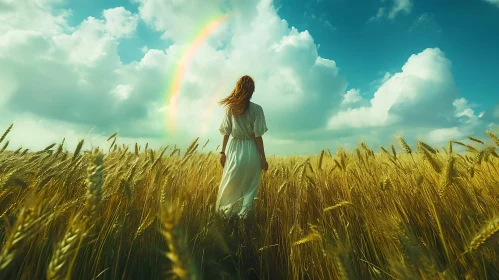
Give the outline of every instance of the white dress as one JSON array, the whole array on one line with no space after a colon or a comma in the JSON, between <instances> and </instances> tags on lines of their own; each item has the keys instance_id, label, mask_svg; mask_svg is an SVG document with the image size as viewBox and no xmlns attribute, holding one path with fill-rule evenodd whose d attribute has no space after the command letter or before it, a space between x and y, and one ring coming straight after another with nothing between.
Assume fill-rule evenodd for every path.
<instances>
[{"instance_id":1,"label":"white dress","mask_svg":"<svg viewBox=\"0 0 499 280\"><path fill-rule=\"evenodd\" d=\"M255 137L262 136L267 130L265 118L263 110L261 106L254 103L250 102L249 108L242 115L234 116L227 110L220 126L220 131L222 135L231 135L232 139L227 147L226 154L226 160L217 196L216 209L226 216L233 216L237 215L243 218L247 215L248 211L252 209L261 179L261 172L262 170L259 151L256 144Z\"/></svg>"}]
</instances>

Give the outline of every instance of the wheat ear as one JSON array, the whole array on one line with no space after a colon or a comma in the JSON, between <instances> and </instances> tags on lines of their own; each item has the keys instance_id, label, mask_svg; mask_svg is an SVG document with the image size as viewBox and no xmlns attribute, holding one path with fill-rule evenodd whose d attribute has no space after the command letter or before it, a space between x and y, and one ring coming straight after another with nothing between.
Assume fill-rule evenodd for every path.
<instances>
[{"instance_id":1,"label":"wheat ear","mask_svg":"<svg viewBox=\"0 0 499 280\"><path fill-rule=\"evenodd\" d=\"M487 241L492 239L493 237L498 235L499 231L499 218L496 218L492 220L473 238L468 247L468 252L472 252L476 251L486 243Z\"/></svg>"},{"instance_id":2,"label":"wheat ear","mask_svg":"<svg viewBox=\"0 0 499 280\"><path fill-rule=\"evenodd\" d=\"M88 215L91 216L95 213L98 207L101 200L102 195L103 173L103 154L99 151L94 151L91 156L91 162L87 170L87 176L86 183L87 187L86 198L86 210Z\"/></svg>"},{"instance_id":3,"label":"wheat ear","mask_svg":"<svg viewBox=\"0 0 499 280\"><path fill-rule=\"evenodd\" d=\"M49 264L47 272L47 280L57 280L70 278L71 269L70 269L71 263L80 244L86 234L85 229L85 221L82 222L78 214L71 219L70 224L66 232L61 241L57 244Z\"/></svg>"},{"instance_id":4,"label":"wheat ear","mask_svg":"<svg viewBox=\"0 0 499 280\"><path fill-rule=\"evenodd\" d=\"M0 138L0 143L4 140L7 135L11 130L13 126L13 122L2 135Z\"/></svg>"},{"instance_id":5,"label":"wheat ear","mask_svg":"<svg viewBox=\"0 0 499 280\"><path fill-rule=\"evenodd\" d=\"M196 270L190 261L191 259L188 255L185 244L182 239L177 226L181 215L178 211L175 214L173 207L163 205L160 209L161 233L167 243L169 251L166 255L172 263L172 273L181 279L197 279L197 274Z\"/></svg>"},{"instance_id":6,"label":"wheat ear","mask_svg":"<svg viewBox=\"0 0 499 280\"><path fill-rule=\"evenodd\" d=\"M486 133L494 142L498 147L499 145L499 139L495 134L490 131L486 131Z\"/></svg>"}]
</instances>

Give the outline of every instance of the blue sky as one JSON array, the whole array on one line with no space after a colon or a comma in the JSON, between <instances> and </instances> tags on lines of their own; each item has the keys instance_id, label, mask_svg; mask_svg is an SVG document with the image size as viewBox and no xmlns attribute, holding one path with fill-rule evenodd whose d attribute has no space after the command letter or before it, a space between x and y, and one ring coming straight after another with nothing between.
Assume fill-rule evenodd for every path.
<instances>
[{"instance_id":1,"label":"blue sky","mask_svg":"<svg viewBox=\"0 0 499 280\"><path fill-rule=\"evenodd\" d=\"M450 1L378 0L367 1L325 0L191 1L153 0L109 1L87 0L40 0L36 2L0 0L0 65L0 87L5 89L0 95L0 125L6 126L15 120L15 128L11 136L14 145L37 149L66 137L69 147L86 138L86 145L104 145L106 136L117 130L125 143L148 143L155 148L173 142L182 147L198 136L203 140L210 139L209 149L214 149L220 142L218 128L223 110L215 104L219 90L227 95L239 76L249 73L256 79L254 101L264 107L269 131L264 137L270 154L284 155L318 153L322 148L354 147L361 139L373 147L394 143L394 135L402 135L410 141L422 140L439 146L451 139L460 140L469 135L481 136L486 129L496 130L499 122L499 80L497 68L499 64L499 0ZM172 109L166 95L184 51L192 42L192 37L209 19L228 11L235 15L209 38L197 51L183 81L178 107L178 131L172 132L164 120ZM36 133L37 139L28 136Z\"/></svg>"},{"instance_id":2,"label":"blue sky","mask_svg":"<svg viewBox=\"0 0 499 280\"><path fill-rule=\"evenodd\" d=\"M380 0L328 1L312 1L282 0L276 2L276 6L280 6L279 14L300 30L308 29L314 37L315 42L321 45L319 52L321 56L334 58L351 85L366 91L372 91L368 84L382 72L398 70L411 54L417 53L426 48L439 47L453 63L453 73L458 87L464 96L478 105L477 110L484 110L492 97L498 100L499 76L497 69L499 60L499 10L489 3L482 1L458 0L423 0L415 1L409 14L399 14L393 19L371 21L367 20L375 15L380 7Z\"/></svg>"}]
</instances>

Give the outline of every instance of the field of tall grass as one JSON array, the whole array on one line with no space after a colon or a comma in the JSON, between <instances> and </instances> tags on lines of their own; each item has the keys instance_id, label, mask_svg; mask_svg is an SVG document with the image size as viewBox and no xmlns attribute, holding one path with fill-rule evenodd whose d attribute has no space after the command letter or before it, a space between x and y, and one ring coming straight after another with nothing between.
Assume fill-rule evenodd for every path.
<instances>
[{"instance_id":1,"label":"field of tall grass","mask_svg":"<svg viewBox=\"0 0 499 280\"><path fill-rule=\"evenodd\" d=\"M377 279L499 279L499 159L497 153L499 139L489 130L482 140L472 137L462 142L452 141L445 147L432 147L420 141L410 147L402 137L395 145L375 148L362 143L353 151L339 149L333 154L328 149L310 157L269 157L269 171L263 173L254 214L246 220L226 220L216 216L214 207L222 168L218 162L218 154L209 153L197 139L185 152L170 146L157 151L146 147L121 145L116 135L109 137L107 146L84 152L81 141L75 151L66 151L63 141L40 151L8 150L8 134L12 126L0 137L0 279ZM457 154L457 147L466 151Z\"/></svg>"}]
</instances>

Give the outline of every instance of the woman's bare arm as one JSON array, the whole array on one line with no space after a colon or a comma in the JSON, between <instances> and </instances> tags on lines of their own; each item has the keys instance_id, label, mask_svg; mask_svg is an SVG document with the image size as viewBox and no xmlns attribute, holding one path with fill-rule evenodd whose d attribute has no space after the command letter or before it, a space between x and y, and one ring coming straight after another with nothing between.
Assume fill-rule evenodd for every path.
<instances>
[{"instance_id":1,"label":"woman's bare arm","mask_svg":"<svg viewBox=\"0 0 499 280\"><path fill-rule=\"evenodd\" d=\"M255 139L257 146L259 152L262 159L266 160L266 155L265 155L263 139L260 135L259 137L256 137Z\"/></svg>"},{"instance_id":2,"label":"woman's bare arm","mask_svg":"<svg viewBox=\"0 0 499 280\"><path fill-rule=\"evenodd\" d=\"M260 158L263 170L266 171L268 170L268 165L265 154L263 140L261 136L255 138L256 143L260 154Z\"/></svg>"},{"instance_id":3,"label":"woman's bare arm","mask_svg":"<svg viewBox=\"0 0 499 280\"><path fill-rule=\"evenodd\" d=\"M221 152L225 152L226 147L229 137L229 135L224 135L223 138L222 148Z\"/></svg>"}]
</instances>

